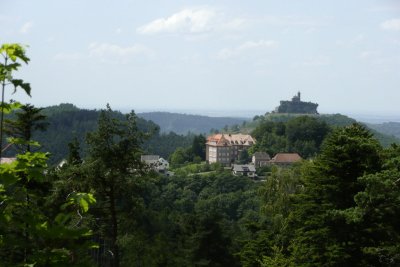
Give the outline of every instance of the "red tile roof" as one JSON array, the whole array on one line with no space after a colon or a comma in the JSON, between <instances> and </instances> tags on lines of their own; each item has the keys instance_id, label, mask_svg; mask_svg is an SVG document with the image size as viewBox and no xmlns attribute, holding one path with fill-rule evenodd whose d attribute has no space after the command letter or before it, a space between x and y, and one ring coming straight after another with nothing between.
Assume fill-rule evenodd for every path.
<instances>
[{"instance_id":1,"label":"red tile roof","mask_svg":"<svg viewBox=\"0 0 400 267\"><path fill-rule=\"evenodd\" d=\"M271 162L276 163L291 163L299 161L302 159L298 153L278 153L272 158Z\"/></svg>"},{"instance_id":2,"label":"red tile roof","mask_svg":"<svg viewBox=\"0 0 400 267\"><path fill-rule=\"evenodd\" d=\"M249 146L255 143L255 141L250 135L246 134L216 134L214 135L208 136L207 141L208 144L217 145L245 145Z\"/></svg>"}]
</instances>

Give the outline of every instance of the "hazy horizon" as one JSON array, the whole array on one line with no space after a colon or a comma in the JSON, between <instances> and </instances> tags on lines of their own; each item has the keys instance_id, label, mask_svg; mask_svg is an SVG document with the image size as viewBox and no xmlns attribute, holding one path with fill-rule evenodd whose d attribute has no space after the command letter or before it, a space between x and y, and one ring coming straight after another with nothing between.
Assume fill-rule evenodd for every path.
<instances>
[{"instance_id":1,"label":"hazy horizon","mask_svg":"<svg viewBox=\"0 0 400 267\"><path fill-rule=\"evenodd\" d=\"M177 113L181 114L206 116L213 117L227 117L236 118L251 119L257 115L263 115L268 112L270 112L275 109L265 110L238 110L240 109L232 110L223 110L195 109L188 109L148 108L140 109L125 107L111 106L112 109L119 111L123 113L127 113L133 110L136 113L161 112ZM341 114L355 119L358 121L368 123L400 122L400 115L394 114L380 114L343 112L334 111L330 112L329 111L323 112L318 110L320 115L327 114ZM62 104L72 104L77 107L83 109L94 109L98 110L103 109L107 106L106 105L97 107L89 106L82 106L76 105L72 103L60 103L58 104L53 104L48 106L54 106ZM43 107L49 107L47 106L40 106Z\"/></svg>"}]
</instances>

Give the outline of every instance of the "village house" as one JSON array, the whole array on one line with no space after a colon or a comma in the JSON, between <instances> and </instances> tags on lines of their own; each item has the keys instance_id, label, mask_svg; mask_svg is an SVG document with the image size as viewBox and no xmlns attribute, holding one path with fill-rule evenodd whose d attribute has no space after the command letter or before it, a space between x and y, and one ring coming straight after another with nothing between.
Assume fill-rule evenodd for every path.
<instances>
[{"instance_id":1,"label":"village house","mask_svg":"<svg viewBox=\"0 0 400 267\"><path fill-rule=\"evenodd\" d=\"M281 166L288 166L294 163L302 160L301 156L297 153L277 153L269 162L269 164L273 164Z\"/></svg>"},{"instance_id":2,"label":"village house","mask_svg":"<svg viewBox=\"0 0 400 267\"><path fill-rule=\"evenodd\" d=\"M255 152L252 157L252 162L256 168L266 166L269 162L271 159L269 155L265 152Z\"/></svg>"},{"instance_id":3,"label":"village house","mask_svg":"<svg viewBox=\"0 0 400 267\"><path fill-rule=\"evenodd\" d=\"M232 171L233 175L238 176L247 176L253 178L257 176L255 166L251 164L245 165L233 164Z\"/></svg>"},{"instance_id":4,"label":"village house","mask_svg":"<svg viewBox=\"0 0 400 267\"><path fill-rule=\"evenodd\" d=\"M158 155L142 155L141 157L141 161L151 168L160 173L167 173L168 171L169 165L168 161Z\"/></svg>"},{"instance_id":5,"label":"village house","mask_svg":"<svg viewBox=\"0 0 400 267\"><path fill-rule=\"evenodd\" d=\"M206 161L209 163L214 163L218 162L225 166L229 166L238 159L240 152L250 147L255 144L255 140L249 135L245 134L215 134L207 138L206 145Z\"/></svg>"}]
</instances>

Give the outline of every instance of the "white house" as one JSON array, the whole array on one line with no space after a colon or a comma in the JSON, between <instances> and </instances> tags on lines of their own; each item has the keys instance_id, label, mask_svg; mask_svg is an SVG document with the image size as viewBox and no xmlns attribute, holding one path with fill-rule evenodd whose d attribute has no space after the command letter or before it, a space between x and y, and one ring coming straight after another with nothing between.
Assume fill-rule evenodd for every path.
<instances>
[{"instance_id":1,"label":"white house","mask_svg":"<svg viewBox=\"0 0 400 267\"><path fill-rule=\"evenodd\" d=\"M257 176L255 166L251 164L247 165L245 165L233 164L232 171L233 175L238 176L246 176L251 177L253 178Z\"/></svg>"},{"instance_id":2,"label":"white house","mask_svg":"<svg viewBox=\"0 0 400 267\"><path fill-rule=\"evenodd\" d=\"M159 157L159 155L142 155L141 157L141 161L156 171L160 173L167 173L168 169L169 169L169 165L168 161L163 158Z\"/></svg>"}]
</instances>

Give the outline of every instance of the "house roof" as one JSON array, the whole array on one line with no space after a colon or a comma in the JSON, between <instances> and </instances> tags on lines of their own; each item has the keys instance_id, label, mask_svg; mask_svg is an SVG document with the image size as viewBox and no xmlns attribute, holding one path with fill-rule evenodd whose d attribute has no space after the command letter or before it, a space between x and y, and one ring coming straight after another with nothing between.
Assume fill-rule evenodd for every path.
<instances>
[{"instance_id":1,"label":"house roof","mask_svg":"<svg viewBox=\"0 0 400 267\"><path fill-rule=\"evenodd\" d=\"M299 161L302 159L301 156L297 153L278 153L272 158L271 162L276 163L291 163Z\"/></svg>"},{"instance_id":2,"label":"house roof","mask_svg":"<svg viewBox=\"0 0 400 267\"><path fill-rule=\"evenodd\" d=\"M239 145L250 146L255 143L255 141L252 136L251 136L247 134L214 134L216 135L212 135L207 138L207 144L212 145L222 146L227 145Z\"/></svg>"},{"instance_id":3,"label":"house roof","mask_svg":"<svg viewBox=\"0 0 400 267\"><path fill-rule=\"evenodd\" d=\"M233 164L232 170L238 172L255 172L256 170L254 165L245 165Z\"/></svg>"},{"instance_id":4,"label":"house roof","mask_svg":"<svg viewBox=\"0 0 400 267\"><path fill-rule=\"evenodd\" d=\"M271 159L269 155L270 154L268 154L265 152L256 152L252 155L257 159L262 159L269 160Z\"/></svg>"}]
</instances>

